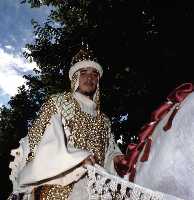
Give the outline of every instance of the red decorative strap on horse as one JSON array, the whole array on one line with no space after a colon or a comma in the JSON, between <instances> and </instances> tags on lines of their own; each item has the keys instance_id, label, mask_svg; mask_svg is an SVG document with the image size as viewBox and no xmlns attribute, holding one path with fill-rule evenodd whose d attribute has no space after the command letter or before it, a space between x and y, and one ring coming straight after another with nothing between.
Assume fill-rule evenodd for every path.
<instances>
[{"instance_id":1,"label":"red decorative strap on horse","mask_svg":"<svg viewBox=\"0 0 194 200\"><path fill-rule=\"evenodd\" d=\"M129 181L133 182L135 177L136 172L136 168L134 167L133 167L130 173L129 180Z\"/></svg>"},{"instance_id":2,"label":"red decorative strap on horse","mask_svg":"<svg viewBox=\"0 0 194 200\"><path fill-rule=\"evenodd\" d=\"M144 147L145 143L146 142L141 142L143 143L135 144L129 144L128 147L129 148L131 152L126 158L128 165L128 172L131 172L133 170L134 166L136 163L139 156L139 155Z\"/></svg>"},{"instance_id":3,"label":"red decorative strap on horse","mask_svg":"<svg viewBox=\"0 0 194 200\"><path fill-rule=\"evenodd\" d=\"M194 87L192 83L186 83L184 84L183 84L178 87L172 92L170 94L167 98L169 101L173 102L173 106L175 103L179 103L179 104L193 91ZM172 126L172 122L176 114L179 109L179 106L176 106L169 118L166 124L163 128L164 132L165 131L169 130Z\"/></svg>"},{"instance_id":4,"label":"red decorative strap on horse","mask_svg":"<svg viewBox=\"0 0 194 200\"><path fill-rule=\"evenodd\" d=\"M158 122L152 122L148 124L147 124L141 128L139 135L140 142L144 142L147 137L148 139L149 135L150 137L152 133L155 128L155 127L157 123Z\"/></svg>"},{"instance_id":5,"label":"red decorative strap on horse","mask_svg":"<svg viewBox=\"0 0 194 200\"><path fill-rule=\"evenodd\" d=\"M163 128L164 132L165 131L169 130L172 126L172 122L179 108L179 106L176 106L169 118L166 124Z\"/></svg>"},{"instance_id":6,"label":"red decorative strap on horse","mask_svg":"<svg viewBox=\"0 0 194 200\"><path fill-rule=\"evenodd\" d=\"M151 148L152 140L151 138L148 138L146 142L146 143L143 155L140 160L142 162L144 162L148 160L149 154Z\"/></svg>"},{"instance_id":7,"label":"red decorative strap on horse","mask_svg":"<svg viewBox=\"0 0 194 200\"><path fill-rule=\"evenodd\" d=\"M155 121L157 122L161 120L170 110L172 108L173 104L171 101L167 101L169 102L166 102L160 105L158 109L153 112L152 112L151 116L151 120L152 122Z\"/></svg>"},{"instance_id":8,"label":"red decorative strap on horse","mask_svg":"<svg viewBox=\"0 0 194 200\"><path fill-rule=\"evenodd\" d=\"M150 137L152 134L157 124L161 121L176 103L181 103L194 89L194 87L192 83L184 83L178 87L169 94L167 98L168 101L160 105L158 109L154 111L151 115L151 122L142 127L139 134L139 139L140 139L138 144L129 144L128 147L129 151L130 149L130 154L129 154L127 159L129 164L129 168L130 174L129 179L132 180L134 179L136 170L135 167L136 167L136 163L141 152L144 150L143 155L139 161L144 162L148 160L149 154L151 147L152 141ZM176 106L163 129L166 131L171 128L173 119L177 112L180 106Z\"/></svg>"},{"instance_id":9,"label":"red decorative strap on horse","mask_svg":"<svg viewBox=\"0 0 194 200\"><path fill-rule=\"evenodd\" d=\"M190 93L194 90L194 87L192 83L185 83L179 86L168 95L167 99L170 101L174 102L174 103L178 102L182 102L188 95Z\"/></svg>"}]
</instances>

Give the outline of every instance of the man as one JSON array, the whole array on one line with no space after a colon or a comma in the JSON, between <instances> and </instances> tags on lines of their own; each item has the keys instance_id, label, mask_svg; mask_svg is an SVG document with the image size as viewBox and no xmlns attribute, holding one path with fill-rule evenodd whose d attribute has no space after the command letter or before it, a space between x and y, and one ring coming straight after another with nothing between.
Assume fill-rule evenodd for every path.
<instances>
[{"instance_id":1,"label":"man","mask_svg":"<svg viewBox=\"0 0 194 200\"><path fill-rule=\"evenodd\" d=\"M21 198L47 199L51 200L54 199L80 199L87 200L88 196L86 188L86 170L85 166L88 164L94 165L96 163L100 165L112 174L116 174L114 168L119 162L121 152L115 143L110 127L110 120L100 111L99 90L99 81L103 73L102 67L96 62L91 60L90 53L88 49L82 49L76 55L73 60L74 63L70 69L69 73L69 77L71 81L71 92L53 95L44 103L40 110L39 116L34 122L26 138L21 141L20 148L15 151L15 163L11 165L12 169L12 173L10 177L13 182L15 196L24 196Z\"/></svg>"}]
</instances>

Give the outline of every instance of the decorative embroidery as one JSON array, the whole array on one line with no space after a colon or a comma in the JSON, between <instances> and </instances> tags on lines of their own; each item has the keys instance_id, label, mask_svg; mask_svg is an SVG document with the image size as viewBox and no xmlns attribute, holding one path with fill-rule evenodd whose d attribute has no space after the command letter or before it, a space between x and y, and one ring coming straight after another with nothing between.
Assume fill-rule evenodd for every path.
<instances>
[{"instance_id":1,"label":"decorative embroidery","mask_svg":"<svg viewBox=\"0 0 194 200\"><path fill-rule=\"evenodd\" d=\"M28 133L29 141L30 150L30 154L28 156L27 162L31 161L34 157L35 153L35 149L36 147L39 143L47 125L48 125L51 117L54 113L57 113L57 110L54 104L54 102L51 97L46 103L44 103L40 110L40 112L38 117L34 122Z\"/></svg>"},{"instance_id":2,"label":"decorative embroidery","mask_svg":"<svg viewBox=\"0 0 194 200\"><path fill-rule=\"evenodd\" d=\"M73 184L71 184L66 186L56 185L44 185L39 187L35 189L35 199L46 200L67 200L69 196L72 191L73 187Z\"/></svg>"},{"instance_id":3,"label":"decorative embroidery","mask_svg":"<svg viewBox=\"0 0 194 200\"><path fill-rule=\"evenodd\" d=\"M99 199L102 200L141 200L139 199L146 200L165 200L164 195L165 194L155 191L153 191L149 189L142 187L131 182L125 180L117 176L113 176L113 175L107 173L104 169L99 166L94 167L90 165L87 166L88 174L88 188L87 188L89 196L89 200ZM178 198L174 198L172 199L180 200L182 200Z\"/></svg>"},{"instance_id":4,"label":"decorative embroidery","mask_svg":"<svg viewBox=\"0 0 194 200\"><path fill-rule=\"evenodd\" d=\"M105 147L106 149L108 139L110 136L108 135L110 127L110 123L107 117L103 114L99 114L95 117L93 117L89 114L85 112L82 112L79 105L77 101L73 98L71 93L64 93L66 94L61 94L53 98L56 103L57 110L60 112L70 128L71 136L70 134L69 142L76 148L85 149L91 151L95 156L97 163L103 165L104 160L105 156Z\"/></svg>"},{"instance_id":5,"label":"decorative embroidery","mask_svg":"<svg viewBox=\"0 0 194 200\"><path fill-rule=\"evenodd\" d=\"M92 117L88 114L83 112L78 111L80 112L76 112L76 114L69 124L71 130L70 141L73 145L76 148L85 149L90 151L94 154L96 162L101 165L103 166L104 162L105 154L105 148L107 144L108 134L108 128L103 115L95 116L97 117Z\"/></svg>"}]
</instances>

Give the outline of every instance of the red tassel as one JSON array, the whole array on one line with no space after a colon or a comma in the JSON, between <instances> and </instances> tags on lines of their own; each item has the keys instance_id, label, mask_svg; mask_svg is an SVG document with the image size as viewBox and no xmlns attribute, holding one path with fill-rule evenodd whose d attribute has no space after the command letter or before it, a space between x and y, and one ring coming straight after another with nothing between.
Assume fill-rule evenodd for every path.
<instances>
[{"instance_id":1,"label":"red tassel","mask_svg":"<svg viewBox=\"0 0 194 200\"><path fill-rule=\"evenodd\" d=\"M152 139L150 138L148 138L146 144L143 155L140 160L142 162L144 162L148 160L149 155L151 147L152 141Z\"/></svg>"},{"instance_id":2,"label":"red tassel","mask_svg":"<svg viewBox=\"0 0 194 200\"><path fill-rule=\"evenodd\" d=\"M176 106L169 118L166 124L163 128L164 132L165 131L169 130L172 126L172 122L176 114L179 109L179 108L180 107Z\"/></svg>"},{"instance_id":3,"label":"red tassel","mask_svg":"<svg viewBox=\"0 0 194 200\"><path fill-rule=\"evenodd\" d=\"M135 166L134 166L131 171L129 176L129 180L130 182L134 182L135 174L136 174L136 170Z\"/></svg>"}]
</instances>

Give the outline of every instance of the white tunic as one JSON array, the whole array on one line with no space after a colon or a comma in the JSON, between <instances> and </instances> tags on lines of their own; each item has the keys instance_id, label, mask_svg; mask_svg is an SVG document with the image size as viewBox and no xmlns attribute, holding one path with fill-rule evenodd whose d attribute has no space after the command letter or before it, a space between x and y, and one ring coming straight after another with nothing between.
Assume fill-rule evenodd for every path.
<instances>
[{"instance_id":1,"label":"white tunic","mask_svg":"<svg viewBox=\"0 0 194 200\"><path fill-rule=\"evenodd\" d=\"M86 173L86 169L79 164L91 154L91 152L84 150L78 150L69 146L68 143L68 137L70 133L69 127L67 126L59 113L52 115L50 122L47 126L39 144L36 149L36 155L33 160L26 165L26 159L29 152L30 152L28 144L28 135L22 141L20 147L12 152L12 155L15 151L20 153L15 154L15 160L11 163L12 173L10 177L13 183L13 192L17 193L24 192L30 194L25 196L30 198L31 194L33 188L43 184L56 184L60 185L65 186L73 182L76 182L73 187L73 191L68 199L77 199L84 200L88 199L88 196L86 188L86 179L81 177ZM106 153L105 157L104 166L111 174L116 174L113 164L113 157L119 154L121 154L120 150L115 143L113 137L110 137L109 144ZM78 102L82 111L86 112L92 116L96 116L96 104L91 100L87 98L79 93L75 93L74 97Z\"/></svg>"}]
</instances>

